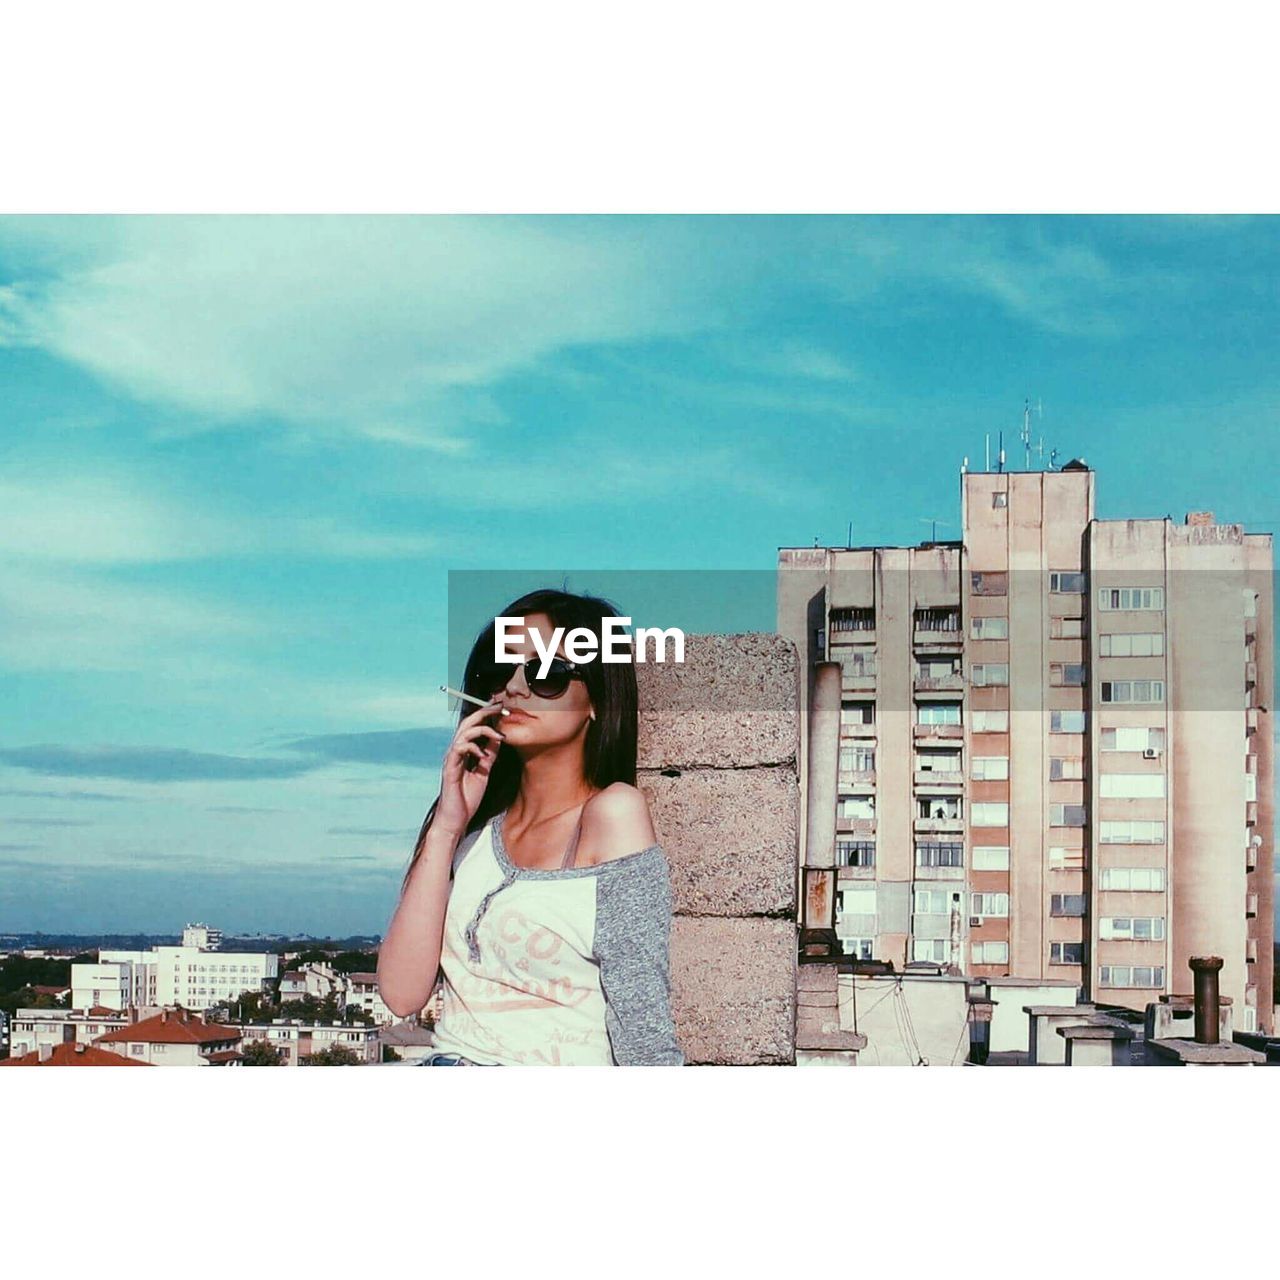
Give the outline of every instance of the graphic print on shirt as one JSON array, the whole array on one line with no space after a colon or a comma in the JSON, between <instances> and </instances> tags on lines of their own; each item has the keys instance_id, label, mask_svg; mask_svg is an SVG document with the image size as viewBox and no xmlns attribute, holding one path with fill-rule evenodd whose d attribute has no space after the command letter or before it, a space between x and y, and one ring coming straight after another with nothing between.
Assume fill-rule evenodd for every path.
<instances>
[{"instance_id":1,"label":"graphic print on shirt","mask_svg":"<svg viewBox=\"0 0 1280 1280\"><path fill-rule=\"evenodd\" d=\"M498 863L486 829L457 866L446 920L442 964L444 978L443 1007L437 1034L440 1045L471 1056L489 1057L513 1064L608 1064L611 1060L598 967L591 956L596 891L594 877L560 879L510 878Z\"/></svg>"}]
</instances>

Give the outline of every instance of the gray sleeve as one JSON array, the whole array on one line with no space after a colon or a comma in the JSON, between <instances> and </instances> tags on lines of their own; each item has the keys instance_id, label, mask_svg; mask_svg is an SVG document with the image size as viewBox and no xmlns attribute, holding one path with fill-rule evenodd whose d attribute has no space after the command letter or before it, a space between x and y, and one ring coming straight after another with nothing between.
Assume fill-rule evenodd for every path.
<instances>
[{"instance_id":1,"label":"gray sleeve","mask_svg":"<svg viewBox=\"0 0 1280 1280\"><path fill-rule=\"evenodd\" d=\"M684 1065L684 1057L676 1039L670 1004L669 950L672 910L672 900L668 864L659 846L606 867L598 875L594 948L606 1004L605 1019L615 1065Z\"/></svg>"}]
</instances>

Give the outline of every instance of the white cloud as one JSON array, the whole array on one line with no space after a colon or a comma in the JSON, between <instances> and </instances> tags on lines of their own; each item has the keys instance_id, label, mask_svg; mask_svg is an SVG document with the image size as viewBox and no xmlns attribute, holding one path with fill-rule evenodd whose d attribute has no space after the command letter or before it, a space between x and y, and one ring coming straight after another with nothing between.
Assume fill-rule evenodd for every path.
<instances>
[{"instance_id":1,"label":"white cloud","mask_svg":"<svg viewBox=\"0 0 1280 1280\"><path fill-rule=\"evenodd\" d=\"M276 515L227 511L216 514L179 495L170 496L123 474L90 476L28 475L0 479L0 542L9 557L38 561L115 565L276 554L363 559L429 555L440 552L444 543L432 535L356 529L329 515Z\"/></svg>"},{"instance_id":2,"label":"white cloud","mask_svg":"<svg viewBox=\"0 0 1280 1280\"><path fill-rule=\"evenodd\" d=\"M479 386L569 344L619 341L685 329L707 321L672 261L681 236L663 235L664 284L658 286L652 269L653 234L627 235L619 224L571 219L333 218L131 218L88 229L89 244L79 238L76 224L58 223L41 238L39 270L0 292L0 340L30 344L87 368L141 399L227 419L252 415L367 430L372 437L428 441L442 434L439 421L457 389ZM67 242L67 261L50 270L60 235Z\"/></svg>"}]
</instances>

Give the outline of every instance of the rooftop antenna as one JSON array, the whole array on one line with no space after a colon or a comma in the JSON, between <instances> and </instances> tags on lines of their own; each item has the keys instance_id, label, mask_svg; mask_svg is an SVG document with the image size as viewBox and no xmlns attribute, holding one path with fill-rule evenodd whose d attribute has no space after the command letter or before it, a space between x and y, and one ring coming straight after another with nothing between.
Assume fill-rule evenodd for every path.
<instances>
[{"instance_id":1,"label":"rooftop antenna","mask_svg":"<svg viewBox=\"0 0 1280 1280\"><path fill-rule=\"evenodd\" d=\"M851 519L848 523L847 542L846 549L852 549L852 523Z\"/></svg>"},{"instance_id":2,"label":"rooftop antenna","mask_svg":"<svg viewBox=\"0 0 1280 1280\"><path fill-rule=\"evenodd\" d=\"M1033 452L1037 453L1041 469L1043 468L1044 443L1042 433L1038 445L1032 445L1031 420L1032 412L1028 396L1024 401L1024 410L1023 421L1020 437L1024 447L1025 465L1025 470L1031 471L1031 457ZM1043 415L1042 400L1038 398L1036 413L1040 419Z\"/></svg>"},{"instance_id":3,"label":"rooftop antenna","mask_svg":"<svg viewBox=\"0 0 1280 1280\"><path fill-rule=\"evenodd\" d=\"M949 522L945 520L940 520L935 517L920 517L922 523L931 523L931 542L937 542L936 535L938 524L947 525Z\"/></svg>"},{"instance_id":4,"label":"rooftop antenna","mask_svg":"<svg viewBox=\"0 0 1280 1280\"><path fill-rule=\"evenodd\" d=\"M991 468L990 432L987 432L985 438L985 471L989 473Z\"/></svg>"},{"instance_id":5,"label":"rooftop antenna","mask_svg":"<svg viewBox=\"0 0 1280 1280\"><path fill-rule=\"evenodd\" d=\"M1005 462L1005 451L1003 445L1003 431L998 432L998 450L997 473L1002 473Z\"/></svg>"}]
</instances>

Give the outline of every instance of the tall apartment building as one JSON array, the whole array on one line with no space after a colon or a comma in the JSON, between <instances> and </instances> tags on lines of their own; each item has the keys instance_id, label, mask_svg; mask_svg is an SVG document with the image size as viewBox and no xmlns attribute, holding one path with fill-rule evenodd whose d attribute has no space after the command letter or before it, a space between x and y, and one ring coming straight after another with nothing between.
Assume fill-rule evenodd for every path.
<instances>
[{"instance_id":1,"label":"tall apartment building","mask_svg":"<svg viewBox=\"0 0 1280 1280\"><path fill-rule=\"evenodd\" d=\"M973 976L1072 980L1086 998L1140 1009L1161 994L1189 991L1191 955L1222 955L1221 993L1234 1001L1237 1028L1273 1030L1273 607L1271 538L1196 512L1185 519L1098 520L1094 513L1094 473L1079 461L1058 470L962 474L963 539L914 547L784 548L779 553L778 630L797 643L808 676L802 734L805 925L834 925L845 951L862 959L939 963Z\"/></svg>"}]
</instances>

